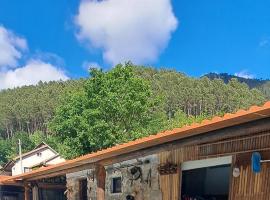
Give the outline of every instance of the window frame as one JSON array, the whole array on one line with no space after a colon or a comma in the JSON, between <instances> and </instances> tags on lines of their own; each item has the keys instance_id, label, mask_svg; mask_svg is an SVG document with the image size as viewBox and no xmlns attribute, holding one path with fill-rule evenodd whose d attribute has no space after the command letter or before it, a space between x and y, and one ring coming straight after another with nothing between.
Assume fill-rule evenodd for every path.
<instances>
[{"instance_id":1,"label":"window frame","mask_svg":"<svg viewBox=\"0 0 270 200\"><path fill-rule=\"evenodd\" d=\"M24 173L31 172L33 170L29 167L24 167L23 169Z\"/></svg>"},{"instance_id":2,"label":"window frame","mask_svg":"<svg viewBox=\"0 0 270 200\"><path fill-rule=\"evenodd\" d=\"M121 176L114 176L116 177L112 177L111 182L111 194L121 194L123 189L122 178ZM116 187L117 185L117 181L120 181L120 188L117 189Z\"/></svg>"}]
</instances>

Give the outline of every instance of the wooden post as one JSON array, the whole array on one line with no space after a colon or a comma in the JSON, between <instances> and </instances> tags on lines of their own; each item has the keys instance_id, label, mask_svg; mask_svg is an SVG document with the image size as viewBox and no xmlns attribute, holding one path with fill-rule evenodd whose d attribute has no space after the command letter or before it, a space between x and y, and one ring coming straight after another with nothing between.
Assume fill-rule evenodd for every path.
<instances>
[{"instance_id":1,"label":"wooden post","mask_svg":"<svg viewBox=\"0 0 270 200\"><path fill-rule=\"evenodd\" d=\"M97 186L97 200L105 200L105 188L106 176L106 172L104 166L100 165L96 165L95 171L96 170Z\"/></svg>"},{"instance_id":2,"label":"wooden post","mask_svg":"<svg viewBox=\"0 0 270 200\"><path fill-rule=\"evenodd\" d=\"M24 183L24 200L30 200L30 188L27 182L25 185Z\"/></svg>"},{"instance_id":3,"label":"wooden post","mask_svg":"<svg viewBox=\"0 0 270 200\"><path fill-rule=\"evenodd\" d=\"M32 200L39 200L39 189L37 185L36 184L33 188L32 186Z\"/></svg>"}]
</instances>

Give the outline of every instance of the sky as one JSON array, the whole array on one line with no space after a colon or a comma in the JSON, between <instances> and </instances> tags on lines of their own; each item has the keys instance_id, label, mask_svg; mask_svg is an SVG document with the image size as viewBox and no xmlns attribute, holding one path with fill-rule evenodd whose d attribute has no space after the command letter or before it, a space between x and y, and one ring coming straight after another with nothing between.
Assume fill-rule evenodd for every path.
<instances>
[{"instance_id":1,"label":"sky","mask_svg":"<svg viewBox=\"0 0 270 200\"><path fill-rule=\"evenodd\" d=\"M17 0L0 0L0 89L11 88L18 86L34 84L40 81L60 80L74 79L88 76L88 67L102 68L108 70L120 62L131 61L135 64L141 64L158 68L165 67L174 69L194 77L198 77L210 72L220 73L224 72L250 78L270 78L270 0L264 0L257 1L251 0L124 0L48 0L44 1L30 0L25 1Z\"/></svg>"}]
</instances>

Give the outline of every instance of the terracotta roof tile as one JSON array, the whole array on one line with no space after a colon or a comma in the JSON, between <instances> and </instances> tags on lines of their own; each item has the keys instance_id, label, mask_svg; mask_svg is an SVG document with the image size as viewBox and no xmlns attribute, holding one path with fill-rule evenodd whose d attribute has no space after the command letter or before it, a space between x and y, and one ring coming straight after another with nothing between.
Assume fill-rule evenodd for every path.
<instances>
[{"instance_id":1,"label":"terracotta roof tile","mask_svg":"<svg viewBox=\"0 0 270 200\"><path fill-rule=\"evenodd\" d=\"M265 103L264 106L265 107L270 107L270 101L269 101Z\"/></svg>"},{"instance_id":2,"label":"terracotta roof tile","mask_svg":"<svg viewBox=\"0 0 270 200\"><path fill-rule=\"evenodd\" d=\"M8 176L0 175L0 185L21 185L17 183L16 184L15 180L13 180L12 181L11 176Z\"/></svg>"},{"instance_id":3,"label":"terracotta roof tile","mask_svg":"<svg viewBox=\"0 0 270 200\"><path fill-rule=\"evenodd\" d=\"M8 176L0 175L0 182L10 178L10 176Z\"/></svg>"},{"instance_id":4,"label":"terracotta roof tile","mask_svg":"<svg viewBox=\"0 0 270 200\"><path fill-rule=\"evenodd\" d=\"M229 118L234 114L231 113L227 113L223 116L224 120L225 118ZM210 121L209 119L208 121Z\"/></svg>"}]
</instances>

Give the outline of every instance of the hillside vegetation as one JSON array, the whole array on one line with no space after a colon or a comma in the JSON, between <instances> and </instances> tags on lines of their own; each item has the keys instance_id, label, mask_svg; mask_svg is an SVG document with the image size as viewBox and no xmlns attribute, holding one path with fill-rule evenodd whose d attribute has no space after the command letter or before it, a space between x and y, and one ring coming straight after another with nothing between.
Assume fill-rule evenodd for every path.
<instances>
[{"instance_id":1,"label":"hillside vegetation","mask_svg":"<svg viewBox=\"0 0 270 200\"><path fill-rule=\"evenodd\" d=\"M269 79L267 80L252 78L246 78L240 77L233 75L232 75L225 73L219 73L221 74L214 73L210 73L205 75L205 77L207 77L212 80L216 79L220 79L227 83L232 79L236 79L240 82L242 83L246 83L250 88L256 88L262 92L269 100L270 98L270 81Z\"/></svg>"},{"instance_id":2,"label":"hillside vegetation","mask_svg":"<svg viewBox=\"0 0 270 200\"><path fill-rule=\"evenodd\" d=\"M199 122L214 115L222 115L227 112L233 112L241 108L245 109L252 105L260 105L267 99L267 95L262 86L268 82L250 88L245 82L232 77L224 82L220 77L212 77L192 78L173 70L163 69L158 70L150 67L134 66L130 63L123 65L118 65L106 72L95 69L90 70L90 76L86 79L59 82L41 83L36 86L30 86L0 91L0 164L4 163L17 153L17 142L19 138L23 140L23 150L27 151L43 140L50 144L66 158L71 158L114 145L176 127L180 127L195 121Z\"/></svg>"}]
</instances>

